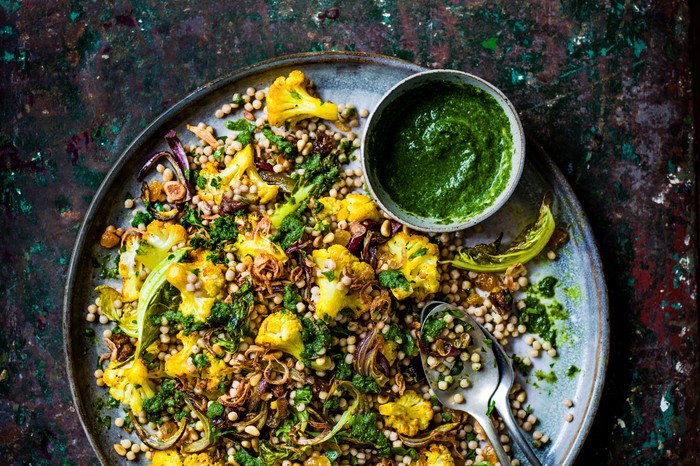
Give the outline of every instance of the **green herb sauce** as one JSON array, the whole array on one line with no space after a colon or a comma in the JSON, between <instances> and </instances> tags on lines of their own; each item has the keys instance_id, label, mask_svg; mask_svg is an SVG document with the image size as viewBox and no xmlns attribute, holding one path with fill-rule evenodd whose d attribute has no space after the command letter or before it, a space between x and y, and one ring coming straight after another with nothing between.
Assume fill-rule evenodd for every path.
<instances>
[{"instance_id":1,"label":"green herb sauce","mask_svg":"<svg viewBox=\"0 0 700 466\"><path fill-rule=\"evenodd\" d=\"M554 277L548 276L539 281L538 286L539 292L545 297L550 298L554 297L554 293L555 293L554 289L559 280Z\"/></svg>"},{"instance_id":2,"label":"green herb sauce","mask_svg":"<svg viewBox=\"0 0 700 466\"><path fill-rule=\"evenodd\" d=\"M383 154L369 161L369 165L391 198L400 208L417 215L448 221L453 218L469 218L489 207L506 187L511 173L511 157L514 146L508 118L498 102L490 95L477 87L467 85L444 84L423 88L422 95L408 103L400 101L386 110L400 116L386 128L379 128L376 154Z\"/></svg>"}]
</instances>

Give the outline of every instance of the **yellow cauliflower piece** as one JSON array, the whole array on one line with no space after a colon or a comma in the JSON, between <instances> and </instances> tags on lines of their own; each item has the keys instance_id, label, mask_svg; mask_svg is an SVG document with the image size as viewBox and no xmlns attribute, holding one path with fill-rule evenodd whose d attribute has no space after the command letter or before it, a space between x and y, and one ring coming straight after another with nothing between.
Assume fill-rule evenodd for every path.
<instances>
[{"instance_id":1,"label":"yellow cauliflower piece","mask_svg":"<svg viewBox=\"0 0 700 466\"><path fill-rule=\"evenodd\" d=\"M366 309L358 294L349 290L340 280L345 270L354 280L365 281L374 280L374 272L369 264L361 261L343 246L335 244L326 249L317 249L312 252L312 258L314 262L324 273L315 277L315 281L319 288L319 293L315 311L320 318L326 320L333 320L341 310L346 308L351 310L357 315L362 314ZM325 271L328 262L332 262L335 266L333 270Z\"/></svg>"},{"instance_id":2,"label":"yellow cauliflower piece","mask_svg":"<svg viewBox=\"0 0 700 466\"><path fill-rule=\"evenodd\" d=\"M152 466L183 466L182 458L178 452L172 448L168 450L160 451L156 451L153 456L152 461Z\"/></svg>"},{"instance_id":3,"label":"yellow cauliflower piece","mask_svg":"<svg viewBox=\"0 0 700 466\"><path fill-rule=\"evenodd\" d=\"M304 349L302 334L302 325L300 321L293 312L285 311L281 311L267 316L262 322L255 340L256 345L267 346L273 349L285 352L294 356L300 360Z\"/></svg>"},{"instance_id":4,"label":"yellow cauliflower piece","mask_svg":"<svg viewBox=\"0 0 700 466\"><path fill-rule=\"evenodd\" d=\"M154 219L147 227L146 231L142 236L136 256L136 260L152 271L164 258L171 254L173 246L186 242L187 238L187 234L185 228L179 224L162 222Z\"/></svg>"},{"instance_id":5,"label":"yellow cauliflower piece","mask_svg":"<svg viewBox=\"0 0 700 466\"><path fill-rule=\"evenodd\" d=\"M102 379L106 386L110 387L109 393L114 398L129 406L133 412L137 414L142 412L144 400L155 396L155 382L151 380L148 370L144 363L140 359L136 359L121 366L119 361L112 361L104 372Z\"/></svg>"},{"instance_id":6,"label":"yellow cauliflower piece","mask_svg":"<svg viewBox=\"0 0 700 466\"><path fill-rule=\"evenodd\" d=\"M379 406L378 410L385 419L387 425L394 428L398 433L410 436L416 435L418 431L426 429L433 416L433 412L431 403L420 396L415 392L409 390L395 402L387 403Z\"/></svg>"},{"instance_id":7,"label":"yellow cauliflower piece","mask_svg":"<svg viewBox=\"0 0 700 466\"><path fill-rule=\"evenodd\" d=\"M197 343L200 337L197 331L186 336L180 331L178 338L183 346L181 350L174 354L165 361L164 370L166 375L175 378L183 377L188 378L192 376L207 380L206 390L211 391L215 391L220 382L226 379L232 373L233 369L222 360L206 352L210 364L201 369L197 369L189 359L193 356L192 349Z\"/></svg>"},{"instance_id":8,"label":"yellow cauliflower piece","mask_svg":"<svg viewBox=\"0 0 700 466\"><path fill-rule=\"evenodd\" d=\"M441 444L432 444L428 450L422 450L420 455L419 466L455 466L454 459L446 446Z\"/></svg>"},{"instance_id":9,"label":"yellow cauliflower piece","mask_svg":"<svg viewBox=\"0 0 700 466\"><path fill-rule=\"evenodd\" d=\"M140 273L144 266L136 259L138 249L140 245L141 239L139 235L133 234L128 237L124 243L123 250L120 254L118 269L119 274L122 278L122 289L121 294L125 302L131 302L138 299L141 287L143 282L140 278Z\"/></svg>"},{"instance_id":10,"label":"yellow cauliflower piece","mask_svg":"<svg viewBox=\"0 0 700 466\"><path fill-rule=\"evenodd\" d=\"M182 466L223 466L222 461L212 458L209 454L205 453L201 453L194 455L186 455Z\"/></svg>"},{"instance_id":11,"label":"yellow cauliflower piece","mask_svg":"<svg viewBox=\"0 0 700 466\"><path fill-rule=\"evenodd\" d=\"M399 284L395 281L390 287L395 297L400 300L404 299L410 296L417 300L422 300L428 295L438 291L440 274L437 267L439 252L437 245L430 243L427 237L420 235L414 235L400 232L378 247L377 256L379 262L388 264L390 270L401 272L407 281ZM382 284L381 273L379 279Z\"/></svg>"},{"instance_id":12,"label":"yellow cauliflower piece","mask_svg":"<svg viewBox=\"0 0 700 466\"><path fill-rule=\"evenodd\" d=\"M351 193L341 200L331 197L323 197L318 200L324 207L320 214L320 217L327 217L331 215L336 215L337 221L345 221L349 223L355 221L372 220L376 222L379 220L379 214L375 204L369 197L358 193Z\"/></svg>"},{"instance_id":13,"label":"yellow cauliflower piece","mask_svg":"<svg viewBox=\"0 0 700 466\"><path fill-rule=\"evenodd\" d=\"M338 107L330 101L322 101L311 94L311 83L301 71L293 70L286 79L282 76L277 78L269 88L266 99L269 123L273 126L282 127L288 122L292 128L301 120L316 117L331 121L338 120Z\"/></svg>"},{"instance_id":14,"label":"yellow cauliflower piece","mask_svg":"<svg viewBox=\"0 0 700 466\"><path fill-rule=\"evenodd\" d=\"M215 302L223 297L222 293L225 283L224 275L218 266L203 258L204 253L201 253L193 263L172 263L167 269L166 280L180 291L182 300L179 309L185 316L192 315L199 321L204 321L210 316L212 308ZM188 281L189 275L196 273L202 284L201 289L195 290Z\"/></svg>"},{"instance_id":15,"label":"yellow cauliflower piece","mask_svg":"<svg viewBox=\"0 0 700 466\"><path fill-rule=\"evenodd\" d=\"M250 144L234 155L231 161L223 170L219 171L217 162L207 162L199 172L200 181L197 187L197 191L200 198L206 201L214 201L219 205L227 189L231 188L235 181L241 182L248 181L257 187L254 198L261 204L269 203L275 199L279 190L279 186L266 183L261 177L255 165L252 146Z\"/></svg>"},{"instance_id":16,"label":"yellow cauliflower piece","mask_svg":"<svg viewBox=\"0 0 700 466\"><path fill-rule=\"evenodd\" d=\"M222 462L213 458L208 453L191 454L183 456L173 449L162 451L156 451L153 456L152 461L152 466L223 466Z\"/></svg>"},{"instance_id":17,"label":"yellow cauliflower piece","mask_svg":"<svg viewBox=\"0 0 700 466\"><path fill-rule=\"evenodd\" d=\"M183 348L165 361L164 370L167 375L172 378L183 377L187 377L192 374L196 373L196 369L193 364L189 364L188 360L192 355L192 348L196 345L199 338L199 334L195 332L185 336L182 332L178 334L178 338L183 346Z\"/></svg>"},{"instance_id":18,"label":"yellow cauliflower piece","mask_svg":"<svg viewBox=\"0 0 700 466\"><path fill-rule=\"evenodd\" d=\"M120 254L118 270L123 279L122 286L122 295L126 303L138 299L142 282L139 276L144 267L152 270L172 252L172 247L186 241L187 235L184 227L178 224L167 223L156 220L148 225L146 231L142 234L135 233L128 236L124 244L124 250Z\"/></svg>"},{"instance_id":19,"label":"yellow cauliflower piece","mask_svg":"<svg viewBox=\"0 0 700 466\"><path fill-rule=\"evenodd\" d=\"M261 230L267 231L260 223L270 221L265 218L258 220L253 216L248 216L252 224L251 229L244 234L238 235L235 244L234 254L239 261L241 261L248 256L254 260L257 256L265 255L269 256L281 263L285 263L288 259L286 254L282 248L262 234Z\"/></svg>"}]
</instances>

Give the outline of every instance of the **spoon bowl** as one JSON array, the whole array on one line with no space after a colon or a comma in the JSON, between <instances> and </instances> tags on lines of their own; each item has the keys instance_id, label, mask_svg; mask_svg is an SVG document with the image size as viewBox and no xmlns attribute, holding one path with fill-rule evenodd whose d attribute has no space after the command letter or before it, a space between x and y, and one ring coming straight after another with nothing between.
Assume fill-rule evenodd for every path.
<instances>
[{"instance_id":1,"label":"spoon bowl","mask_svg":"<svg viewBox=\"0 0 700 466\"><path fill-rule=\"evenodd\" d=\"M459 368L459 352L456 356L449 356L440 361L434 356L428 355L421 349L421 356L427 380L437 399L446 407L450 409L466 412L478 422L486 435L497 456L501 466L511 465L510 461L500 441L499 436L489 416L493 409L492 398L499 385L500 377L497 361L492 348L493 340L488 339L473 319L465 312L448 304L439 302L430 302L424 308L421 315L421 324L450 315L462 325L471 337L467 348L462 348L463 351L476 349L479 353L481 366L478 371L473 368L470 360L463 361L463 367ZM455 379L451 383L439 385L445 381L445 371ZM466 388L461 385L461 380L469 380L469 384ZM442 365L447 369L440 371Z\"/></svg>"}]
</instances>

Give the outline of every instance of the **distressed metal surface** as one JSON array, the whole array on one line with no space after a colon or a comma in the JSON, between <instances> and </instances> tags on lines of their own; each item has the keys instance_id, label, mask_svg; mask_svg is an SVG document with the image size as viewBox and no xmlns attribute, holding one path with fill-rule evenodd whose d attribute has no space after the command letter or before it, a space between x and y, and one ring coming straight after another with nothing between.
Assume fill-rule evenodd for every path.
<instances>
[{"instance_id":1,"label":"distressed metal surface","mask_svg":"<svg viewBox=\"0 0 700 466\"><path fill-rule=\"evenodd\" d=\"M0 302L0 455L7 464L91 464L96 461L72 409L61 351L60 305L68 260L81 219L99 183L124 148L151 120L203 83L239 67L274 56L314 50L346 49L395 55L431 67L449 67L477 74L499 86L519 109L525 130L536 137L565 173L588 214L601 248L611 294L612 342L610 365L601 408L576 464L696 464L700 463L698 424L697 193L691 70L690 1L570 0L523 3L515 0L456 2L422 0L369 2L242 1L238 2L83 1L27 2L5 0L0 1L0 216L3 226Z\"/></svg>"}]
</instances>

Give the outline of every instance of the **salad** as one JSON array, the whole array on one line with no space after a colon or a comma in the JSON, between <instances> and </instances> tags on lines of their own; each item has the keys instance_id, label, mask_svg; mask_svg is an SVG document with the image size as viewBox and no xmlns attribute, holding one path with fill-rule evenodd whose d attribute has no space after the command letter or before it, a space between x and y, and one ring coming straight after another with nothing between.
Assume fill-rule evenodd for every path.
<instances>
[{"instance_id":1,"label":"salad","mask_svg":"<svg viewBox=\"0 0 700 466\"><path fill-rule=\"evenodd\" d=\"M516 360L524 371L543 350L556 357L555 333L547 324L547 317L521 295L530 286L525 264L536 257L553 260L566 235L557 229L546 198L534 223L505 248L497 241L464 248L464 232L422 235L390 219L363 191L363 172L350 166L360 145L356 130L369 113L350 104L336 104L318 97L311 81L299 70L273 81L267 90L246 89L218 108L213 117L226 120L227 134L218 134L204 122L187 126L187 133L169 132L164 136L170 150L153 154L136 176L143 183L140 196L124 200L130 228L106 227L99 245L115 254L117 280L99 285L85 319L107 326L102 335L108 351L100 358L94 380L124 412L112 424L125 432L113 449L127 460L162 465L362 465L366 464L493 465L497 460L481 431L464 413L443 408L428 386L420 363L420 352L449 358L450 344L461 332L449 316L420 325L420 309L434 298L465 308L503 344L534 329L526 338L533 350ZM537 419L527 406L525 389L517 384L511 394L513 411L538 445L547 443L548 437L536 429ZM446 372L440 388L467 381L456 381ZM462 362L479 366L477 352Z\"/></svg>"}]
</instances>

